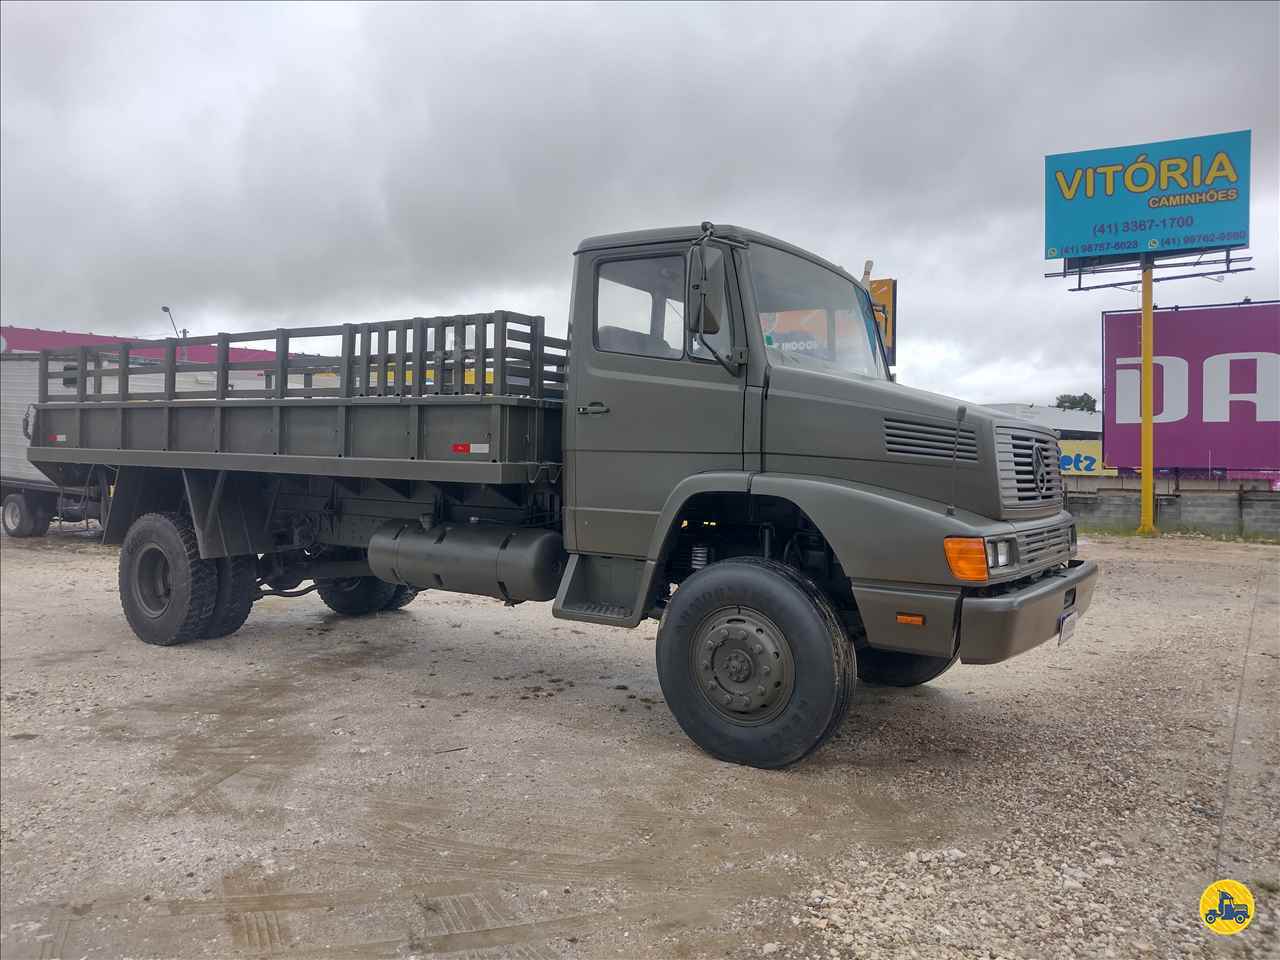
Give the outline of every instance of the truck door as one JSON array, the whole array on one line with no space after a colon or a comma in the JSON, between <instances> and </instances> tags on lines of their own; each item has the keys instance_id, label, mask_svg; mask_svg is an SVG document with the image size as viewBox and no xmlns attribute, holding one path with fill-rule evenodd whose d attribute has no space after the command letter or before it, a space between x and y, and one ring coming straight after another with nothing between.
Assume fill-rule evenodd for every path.
<instances>
[{"instance_id":1,"label":"truck door","mask_svg":"<svg viewBox=\"0 0 1280 960\"><path fill-rule=\"evenodd\" d=\"M567 531L571 549L581 553L645 557L660 512L674 487L686 477L711 470L742 470L744 376L730 373L687 333L685 319L687 245L664 245L630 250L582 253L576 275L572 359L565 437L566 469L569 475ZM731 259L712 244L706 252L711 284L708 307L719 319L719 331L705 338L722 357L745 340Z\"/></svg>"}]
</instances>

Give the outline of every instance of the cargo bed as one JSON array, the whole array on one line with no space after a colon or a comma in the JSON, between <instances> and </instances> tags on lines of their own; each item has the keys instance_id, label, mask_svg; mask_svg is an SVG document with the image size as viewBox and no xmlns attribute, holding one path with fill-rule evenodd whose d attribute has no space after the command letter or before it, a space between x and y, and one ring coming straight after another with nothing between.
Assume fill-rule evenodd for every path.
<instances>
[{"instance_id":1,"label":"cargo bed","mask_svg":"<svg viewBox=\"0 0 1280 960\"><path fill-rule=\"evenodd\" d=\"M561 417L568 349L567 341L546 336L543 318L501 311L486 314L244 333L43 352L39 362L39 393L29 459L57 481L66 480L65 464L101 464L493 484L531 482L545 472L557 472L561 458ZM229 362L230 345L270 340L275 346L274 360ZM215 363L190 363L182 357L187 345L215 345ZM261 389L239 389L232 377L249 370L264 374ZM329 350L315 354L290 352L301 341L318 342ZM48 386L71 379L74 393L56 394Z\"/></svg>"}]
</instances>

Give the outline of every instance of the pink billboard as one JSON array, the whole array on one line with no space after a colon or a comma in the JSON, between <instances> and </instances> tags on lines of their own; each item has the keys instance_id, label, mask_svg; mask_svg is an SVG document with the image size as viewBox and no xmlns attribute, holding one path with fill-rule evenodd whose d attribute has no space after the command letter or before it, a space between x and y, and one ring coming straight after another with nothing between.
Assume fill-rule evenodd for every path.
<instances>
[{"instance_id":1,"label":"pink billboard","mask_svg":"<svg viewBox=\"0 0 1280 960\"><path fill-rule=\"evenodd\" d=\"M1280 300L1260 303L1157 309L1154 320L1154 439L1156 468L1280 469ZM1111 467L1137 467L1140 463L1141 383L1140 310L1103 313L1103 461Z\"/></svg>"}]
</instances>

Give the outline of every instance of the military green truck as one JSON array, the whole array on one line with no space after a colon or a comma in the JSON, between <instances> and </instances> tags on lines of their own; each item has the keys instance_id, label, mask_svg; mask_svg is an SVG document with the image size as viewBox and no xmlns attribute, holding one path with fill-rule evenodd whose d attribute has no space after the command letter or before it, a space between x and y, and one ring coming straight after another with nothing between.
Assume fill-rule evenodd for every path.
<instances>
[{"instance_id":1,"label":"military green truck","mask_svg":"<svg viewBox=\"0 0 1280 960\"><path fill-rule=\"evenodd\" d=\"M40 394L29 459L58 484L80 485L105 467L115 475L104 541L121 545L118 586L126 619L141 641L166 645L230 634L244 623L255 599L315 592L338 614L358 616L401 607L422 591L454 591L515 603L553 600L556 617L630 628L657 619L656 670L666 701L685 733L715 758L762 767L781 767L809 754L842 724L858 682L906 686L928 682L956 663L994 664L1057 637L1065 641L1090 603L1098 568L1076 557L1076 526L1064 509L1056 438L1039 427L898 384L889 373L868 291L839 266L760 232L708 224L588 238L576 250L568 339L547 336L542 318L509 312L232 334L167 342L162 360L135 365L127 345L41 356L41 383L80 370L73 396ZM276 346L271 362L231 363L230 344L268 339ZM252 366L266 374L258 390L229 390L231 374ZM183 345L215 344L215 363L184 363ZM188 372L203 373L209 389L190 390ZM302 353L302 340L329 348Z\"/></svg>"}]
</instances>

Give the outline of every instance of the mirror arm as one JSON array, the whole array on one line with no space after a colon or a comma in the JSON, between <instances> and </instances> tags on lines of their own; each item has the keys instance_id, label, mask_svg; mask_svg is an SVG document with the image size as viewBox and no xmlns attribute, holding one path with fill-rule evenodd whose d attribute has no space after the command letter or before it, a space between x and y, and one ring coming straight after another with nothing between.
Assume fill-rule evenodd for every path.
<instances>
[{"instance_id":1,"label":"mirror arm","mask_svg":"<svg viewBox=\"0 0 1280 960\"><path fill-rule=\"evenodd\" d=\"M729 374L736 377L739 371L740 365L731 362L727 360L714 349L706 339L701 329L697 330L697 340Z\"/></svg>"}]
</instances>

